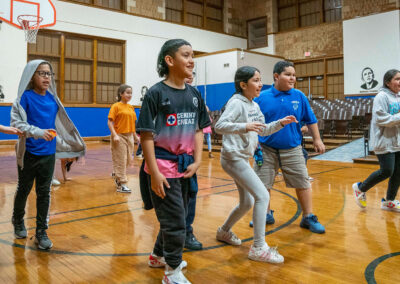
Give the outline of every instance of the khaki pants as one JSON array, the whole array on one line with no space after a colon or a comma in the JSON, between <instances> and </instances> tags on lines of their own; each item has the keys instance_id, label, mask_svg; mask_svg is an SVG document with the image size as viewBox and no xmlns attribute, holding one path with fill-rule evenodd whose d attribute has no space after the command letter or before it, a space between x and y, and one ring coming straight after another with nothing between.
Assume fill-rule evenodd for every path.
<instances>
[{"instance_id":1,"label":"khaki pants","mask_svg":"<svg viewBox=\"0 0 400 284\"><path fill-rule=\"evenodd\" d=\"M120 141L115 143L111 138L111 149L113 165L113 169L116 179L122 184L126 184L128 181L126 173L127 171L127 167L132 163L134 147L134 142L133 133L126 133L122 134L118 134Z\"/></svg>"}]
</instances>

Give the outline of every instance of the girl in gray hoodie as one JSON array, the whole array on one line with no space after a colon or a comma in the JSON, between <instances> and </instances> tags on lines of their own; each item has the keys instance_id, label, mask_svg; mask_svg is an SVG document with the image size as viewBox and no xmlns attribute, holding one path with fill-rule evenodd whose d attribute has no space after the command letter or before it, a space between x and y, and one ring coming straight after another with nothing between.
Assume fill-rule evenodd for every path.
<instances>
[{"instance_id":1,"label":"girl in gray hoodie","mask_svg":"<svg viewBox=\"0 0 400 284\"><path fill-rule=\"evenodd\" d=\"M372 187L384 180L389 179L386 199L382 197L381 205L381 209L391 211L400 212L400 201L395 199L400 185L400 87L400 70L392 69L385 73L383 80L384 84L374 99L373 105L370 135L370 143L371 147L377 156L380 164L380 169L372 173L365 181L354 183L353 188L354 197L358 206L364 208L367 206L366 193Z\"/></svg>"},{"instance_id":2,"label":"girl in gray hoodie","mask_svg":"<svg viewBox=\"0 0 400 284\"><path fill-rule=\"evenodd\" d=\"M234 180L237 186L239 194L239 203L232 211L227 219L222 226L218 228L216 236L217 240L225 242L232 245L240 245L241 241L231 230L235 223L239 221L254 205L253 215L254 225L254 243L251 247L248 257L253 260L258 261L276 263L282 263L284 259L275 248L270 248L265 241L265 225L266 211L269 201L269 193L250 165L249 160L253 155L258 143L258 134L264 136L270 135L278 131L288 124L297 121L294 116L288 116L268 124L265 124L264 116L261 112L259 106L252 100L259 96L262 86L260 74L259 70L253 67L247 66L243 66L236 71L235 78L235 86L237 93L233 95L226 105L225 110L216 124L215 129L217 133L223 134L223 146L221 152L221 163L222 167Z\"/></svg>"},{"instance_id":3,"label":"girl in gray hoodie","mask_svg":"<svg viewBox=\"0 0 400 284\"><path fill-rule=\"evenodd\" d=\"M24 223L25 207L28 196L35 180L36 194L36 205L37 209L35 242L40 249L50 249L53 245L46 232L48 228L48 216L50 204L50 187L54 170L55 158L70 158L83 156L85 152L85 144L78 131L68 116L63 106L57 96L53 68L49 62L42 60L32 60L26 65L20 81L17 98L13 104L11 112L11 125L23 132L25 136L20 136L16 146L16 154L18 170L18 185L15 195L12 221L16 238L27 238L27 233Z\"/></svg>"}]
</instances>

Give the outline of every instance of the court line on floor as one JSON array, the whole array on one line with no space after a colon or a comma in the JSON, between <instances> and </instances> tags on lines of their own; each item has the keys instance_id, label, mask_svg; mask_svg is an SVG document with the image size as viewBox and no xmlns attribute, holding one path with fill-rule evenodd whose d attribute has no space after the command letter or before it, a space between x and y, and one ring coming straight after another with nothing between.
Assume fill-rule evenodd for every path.
<instances>
[{"instance_id":1,"label":"court line on floor","mask_svg":"<svg viewBox=\"0 0 400 284\"><path fill-rule=\"evenodd\" d=\"M49 215L50 217L59 215L64 214L79 212L108 207L124 204L132 203L136 202L140 202L142 201L141 197L140 199L136 199L134 200L121 202L97 206L86 208L76 209L68 211L59 212L55 213ZM199 191L211 189L221 187L232 185L236 184L234 183L230 183L228 184L220 185L199 189ZM6 221L0 221L0 225L2 224L6 224L10 223L10 219ZM29 220L37 218L34 216L30 216L32 217L27 217L23 219L25 220ZM200 195L197 197L200 198L204 195ZM208 196L209 194L205 195L203 196ZM0 233L1 236L4 233Z\"/></svg>"},{"instance_id":2,"label":"court line on floor","mask_svg":"<svg viewBox=\"0 0 400 284\"><path fill-rule=\"evenodd\" d=\"M114 254L108 254L80 252L75 252L56 250L53 249L46 251L41 250L36 247L28 246L5 240L0 238L0 243L6 244L15 247L37 251L39 251L51 254L73 255L84 256L93 256L114 257L137 256L142 256L149 255L151 252L145 253L136 253ZM128 213L132 211L139 210L143 208L133 208L135 209L124 210L122 211L105 214L72 220L51 224L50 223L49 227L70 223L84 221L92 219L110 216L118 214ZM280 190L272 189L283 194L289 197L294 200L297 206L297 210L294 216L290 220L278 227L270 231L266 231L266 235L271 234L284 228L289 225L297 219L301 212L300 205L297 199L290 195ZM214 246L205 247L199 252L207 250L215 249L223 247L228 246L228 244L222 244ZM237 188L229 190L223 192L225 193L230 192L237 191ZM253 239L252 237L243 240L243 242L247 242ZM14 232L7 232L5 233L1 233L0 235L9 234ZM32 227L27 229L28 231L36 228ZM193 252L188 250L183 251L185 252ZM216 194L222 194L220 192Z\"/></svg>"},{"instance_id":3,"label":"court line on floor","mask_svg":"<svg viewBox=\"0 0 400 284\"><path fill-rule=\"evenodd\" d=\"M392 257L399 256L400 254L400 252L393 252L395 253L390 253L379 257L374 260L370 263L368 265L364 272L365 278L368 284L377 284L375 277L375 271L378 266L379 265L384 261Z\"/></svg>"},{"instance_id":4,"label":"court line on floor","mask_svg":"<svg viewBox=\"0 0 400 284\"><path fill-rule=\"evenodd\" d=\"M266 231L266 235L272 234L272 233L280 230L292 223L300 216L301 212L299 201L291 195L285 192L275 189L271 189L286 195L294 200L297 206L297 210L295 215L287 222L280 226L270 231ZM118 254L104 254L78 253L72 253L63 251L51 250L49 251L43 251L46 252L56 254L72 254L76 255L97 256L140 256L147 255L150 253ZM62 222L49 225L50 226L58 225L91 219L118 214L125 213L142 209L143 208L134 208L132 209L126 210L118 212L114 212L106 214L67 221ZM0 243L2 243L17 247L33 250L42 251L37 248L18 244L6 240L0 239ZM221 192L206 194L198 197L201 198L206 196L219 194L236 191L238 189L233 189L225 191ZM229 246L226 244L220 244L222 245L213 246L209 248L207 247L203 248L203 250L208 250L226 246ZM342 167L336 169L324 171L316 174L324 173L347 168L349 167ZM343 210L344 204L343 205L341 211L332 218L328 223L339 216ZM252 237L243 240L243 242L247 242L253 239ZM3 232L5 233L0 233L0 235L8 234L14 232ZM35 227L27 229L30 230L35 229ZM188 250L183 251L186 252L193 252ZM227 186L225 185L219 185L222 186Z\"/></svg>"}]
</instances>

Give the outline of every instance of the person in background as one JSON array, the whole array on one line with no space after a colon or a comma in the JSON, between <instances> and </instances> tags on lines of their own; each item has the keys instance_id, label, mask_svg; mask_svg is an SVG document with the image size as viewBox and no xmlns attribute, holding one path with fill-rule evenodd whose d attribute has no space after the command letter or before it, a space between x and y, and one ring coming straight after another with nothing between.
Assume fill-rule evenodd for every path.
<instances>
[{"instance_id":1,"label":"person in background","mask_svg":"<svg viewBox=\"0 0 400 284\"><path fill-rule=\"evenodd\" d=\"M325 232L325 228L318 220L317 216L312 213L312 194L310 181L305 161L302 150L302 136L300 124L290 124L281 131L265 137L259 136L259 140L262 150L263 159L264 161L261 167L254 163L254 168L257 174L263 182L266 188L271 189L273 186L275 178L279 168L281 169L286 186L290 188L295 188L297 196L303 212L303 216L300 223L300 227L308 229L312 232L321 234ZM271 122L287 115L294 115L298 121L303 122L307 125L311 133L315 151L321 153L325 153L325 147L320 137L316 117L312 111L307 98L301 91L294 88L296 80L294 65L290 62L286 61L280 61L275 64L273 71L274 85L270 88L262 92L259 97L254 100L259 105L267 123Z\"/></svg>"},{"instance_id":2,"label":"person in background","mask_svg":"<svg viewBox=\"0 0 400 284\"><path fill-rule=\"evenodd\" d=\"M254 228L254 242L248 254L248 258L257 261L275 263L283 263L284 259L275 248L269 247L265 240L265 214L269 201L269 193L260 179L249 164L249 158L253 156L258 144L258 134L265 136L270 135L280 130L290 123L297 122L294 116L282 117L265 125L263 116L258 105L252 100L259 96L262 86L260 71L254 67L248 66L243 66L236 71L234 79L236 92L229 100L224 111L215 126L215 131L223 135L221 155L221 166L234 180L237 186L239 194L239 203L232 211L222 226L218 228L216 235L217 240L236 246L241 245L241 240L230 229L254 206L253 212Z\"/></svg>"},{"instance_id":3,"label":"person in background","mask_svg":"<svg viewBox=\"0 0 400 284\"><path fill-rule=\"evenodd\" d=\"M115 182L117 188L117 192L126 193L131 193L131 189L127 185L128 181L127 174L127 168L132 162L134 147L134 141L140 142L140 140L135 131L136 115L134 108L131 104L127 103L132 99L132 87L128 85L124 84L119 87L117 92L118 98L118 102L113 104L110 109L108 117L108 124L111 134L111 147L113 166L113 171L112 176Z\"/></svg>"},{"instance_id":4,"label":"person in background","mask_svg":"<svg viewBox=\"0 0 400 284\"><path fill-rule=\"evenodd\" d=\"M17 128L26 135L20 136L16 146L16 154L18 170L18 186L15 194L12 220L15 238L27 238L27 231L24 224L25 209L28 196L35 181L36 193L36 206L37 210L35 242L39 249L48 250L54 245L47 234L50 204L50 186L54 171L55 158L81 157L85 154L86 146L78 131L68 116L61 102L57 96L53 68L48 61L40 59L29 61L24 69L19 85L17 98L14 102L11 111L11 126Z\"/></svg>"},{"instance_id":5,"label":"person in background","mask_svg":"<svg viewBox=\"0 0 400 284\"><path fill-rule=\"evenodd\" d=\"M383 79L384 84L374 99L373 105L370 136L370 145L378 158L380 166L379 170L373 172L365 181L354 183L352 186L355 200L358 206L364 209L367 205L366 192L377 184L389 178L386 197L381 199L381 209L396 212L400 212L400 202L396 198L397 193L400 185L400 96L400 71L396 69L391 69L386 72Z\"/></svg>"}]
</instances>

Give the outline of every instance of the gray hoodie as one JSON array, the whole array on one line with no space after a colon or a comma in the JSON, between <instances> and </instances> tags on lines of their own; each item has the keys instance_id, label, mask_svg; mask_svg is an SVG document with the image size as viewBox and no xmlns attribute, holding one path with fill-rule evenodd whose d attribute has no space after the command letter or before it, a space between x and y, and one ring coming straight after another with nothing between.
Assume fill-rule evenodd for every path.
<instances>
[{"instance_id":1,"label":"gray hoodie","mask_svg":"<svg viewBox=\"0 0 400 284\"><path fill-rule=\"evenodd\" d=\"M11 113L11 126L18 128L25 133L25 137L20 137L16 145L16 150L17 164L23 169L23 162L26 146L26 138L32 137L35 139L43 138L44 130L27 123L27 115L24 109L20 104L20 100L23 94L28 88L30 82L36 70L41 63L48 63L52 73L53 71L51 64L44 60L31 60L24 69L19 85L17 97L12 106ZM56 118L55 125L57 133L56 140L56 158L70 158L84 156L85 154L86 147L84 142L75 126L68 116L61 102L57 96L54 77L51 77L51 82L48 90L53 96L58 105L59 109Z\"/></svg>"},{"instance_id":2,"label":"gray hoodie","mask_svg":"<svg viewBox=\"0 0 400 284\"><path fill-rule=\"evenodd\" d=\"M374 151L377 154L382 154L396 152L400 151L400 95L393 93L389 88L382 87L374 98L370 134L370 149Z\"/></svg>"},{"instance_id":3,"label":"gray hoodie","mask_svg":"<svg viewBox=\"0 0 400 284\"><path fill-rule=\"evenodd\" d=\"M225 109L215 126L215 131L223 135L222 147L221 154L224 159L232 160L247 159L253 156L253 155L258 143L258 135L255 131L246 132L246 123L255 122L265 123L265 118L260 109L258 104L249 100L244 96L240 94L234 94L227 103ZM264 125L265 127L261 136L266 136L274 133L283 128L279 120Z\"/></svg>"}]
</instances>

